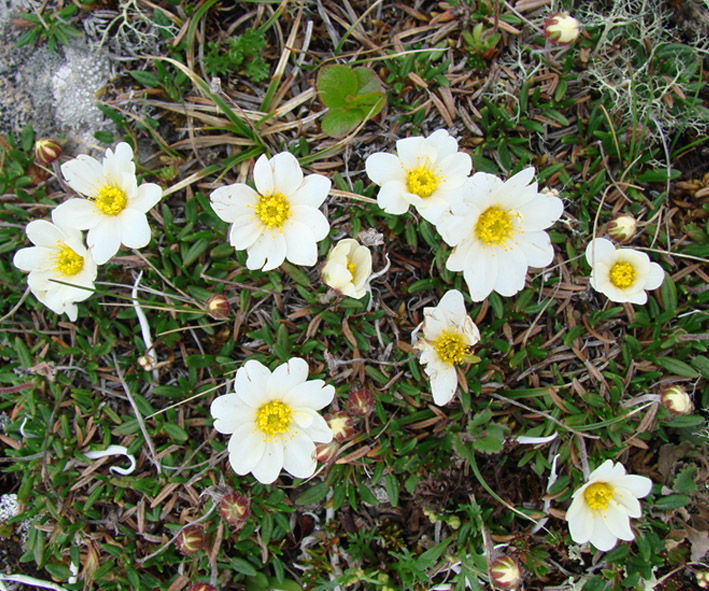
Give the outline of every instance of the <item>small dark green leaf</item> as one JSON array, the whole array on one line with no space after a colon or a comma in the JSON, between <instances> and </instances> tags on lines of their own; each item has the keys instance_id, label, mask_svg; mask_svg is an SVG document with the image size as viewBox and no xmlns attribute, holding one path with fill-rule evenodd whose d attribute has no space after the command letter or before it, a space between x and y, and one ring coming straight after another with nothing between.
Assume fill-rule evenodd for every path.
<instances>
[{"instance_id":1,"label":"small dark green leaf","mask_svg":"<svg viewBox=\"0 0 709 591\"><path fill-rule=\"evenodd\" d=\"M311 505L317 503L326 497L328 492L329 488L324 482L319 482L307 490L296 498L295 503L297 505Z\"/></svg>"},{"instance_id":2,"label":"small dark green leaf","mask_svg":"<svg viewBox=\"0 0 709 591\"><path fill-rule=\"evenodd\" d=\"M144 86L152 88L156 88L160 85L160 81L157 76L151 73L146 71L139 70L137 71L129 71L128 73L139 83Z\"/></svg>"},{"instance_id":3,"label":"small dark green leaf","mask_svg":"<svg viewBox=\"0 0 709 591\"><path fill-rule=\"evenodd\" d=\"M397 507L399 503L399 484L398 480L394 474L389 473L385 475L385 486L390 503L393 507Z\"/></svg>"},{"instance_id":4,"label":"small dark green leaf","mask_svg":"<svg viewBox=\"0 0 709 591\"><path fill-rule=\"evenodd\" d=\"M682 494L672 494L659 498L654 505L659 509L664 510L673 510L687 505L691 500L689 496Z\"/></svg>"}]
</instances>

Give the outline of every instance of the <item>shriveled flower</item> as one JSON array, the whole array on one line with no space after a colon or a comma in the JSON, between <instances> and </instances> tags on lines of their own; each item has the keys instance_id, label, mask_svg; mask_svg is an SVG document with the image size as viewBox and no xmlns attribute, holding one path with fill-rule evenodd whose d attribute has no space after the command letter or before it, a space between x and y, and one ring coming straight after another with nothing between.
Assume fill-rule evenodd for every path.
<instances>
[{"instance_id":1,"label":"shriveled flower","mask_svg":"<svg viewBox=\"0 0 709 591\"><path fill-rule=\"evenodd\" d=\"M442 215L437 226L439 232L445 241L454 248L446 264L450 271L462 271L473 301L482 301L493 291L505 296L512 296L524 287L528 267L543 268L552 262L554 253L549 236L544 230L558 220L563 211L562 201L555 196L537 191L537 183L533 181L534 169L530 167L521 171L505 182L491 174L478 172L471 177L462 201L453 205L451 213Z\"/></svg>"},{"instance_id":2,"label":"shriveled flower","mask_svg":"<svg viewBox=\"0 0 709 591\"><path fill-rule=\"evenodd\" d=\"M427 137L412 137L398 140L396 144L397 155L386 153L374 153L366 159L365 168L370 180L381 187L377 196L378 205L386 212L392 214L404 214L412 204L425 220L435 224L442 213L450 208L450 204L461 198L461 189L467 180L472 167L472 159L468 154L458 151L458 143L446 130L440 129Z\"/></svg>"},{"instance_id":3,"label":"shriveled flower","mask_svg":"<svg viewBox=\"0 0 709 591\"><path fill-rule=\"evenodd\" d=\"M480 340L480 334L476 325L466 313L463 294L456 290L450 290L444 295L437 306L424 308L423 336L413 347L421 352L420 361L424 366L424 371L430 378L433 398L437 405L446 405L453 397L457 388L457 379L456 366L470 359L471 347Z\"/></svg>"},{"instance_id":4,"label":"shriveled flower","mask_svg":"<svg viewBox=\"0 0 709 591\"><path fill-rule=\"evenodd\" d=\"M651 262L647 254L631 249L622 248L618 249L608 240L601 238L597 238L589 243L586 249L585 257L592 268L590 279L590 285L597 291L601 292L613 302L629 302L639 304L645 304L648 300L646 290L652 290L660 287L664 280L664 271L659 264Z\"/></svg>"},{"instance_id":5,"label":"shriveled flower","mask_svg":"<svg viewBox=\"0 0 709 591\"><path fill-rule=\"evenodd\" d=\"M263 154L256 162L253 173L256 190L245 184L238 183L218 188L210 194L213 209L221 219L232 224L229 230L229 242L236 250L247 250L248 256L246 265L250 269L272 270L280 266L286 259L295 265L312 266L317 262L317 243L326 237L330 228L327 219L318 209L325 200L330 190L331 181L323 175L312 174L305 177L295 156L288 152L282 152L269 159Z\"/></svg>"},{"instance_id":6,"label":"shriveled flower","mask_svg":"<svg viewBox=\"0 0 709 591\"><path fill-rule=\"evenodd\" d=\"M566 514L572 539L579 544L590 542L600 551L608 551L614 547L618 539L631 541L635 538L630 526L630 518L641 517L641 508L638 499L648 495L652 486L652 480L643 476L626 474L624 465L607 460L590 474L588 482L574 492L571 504Z\"/></svg>"},{"instance_id":7,"label":"shriveled flower","mask_svg":"<svg viewBox=\"0 0 709 591\"><path fill-rule=\"evenodd\" d=\"M580 26L578 20L567 13L563 12L554 14L545 20L544 33L545 37L555 44L560 45L566 45L571 43L577 39L580 33Z\"/></svg>"},{"instance_id":8,"label":"shriveled flower","mask_svg":"<svg viewBox=\"0 0 709 591\"><path fill-rule=\"evenodd\" d=\"M21 249L14 254L13 263L17 268L29 272L28 285L32 293L39 301L58 314L66 313L71 321L75 321L78 314L76 303L83 301L90 297L94 288L94 281L97 275L97 266L84 244L82 234L79 230L62 227L57 224L44 220L30 221L26 228L27 237L35 246Z\"/></svg>"},{"instance_id":9,"label":"shriveled flower","mask_svg":"<svg viewBox=\"0 0 709 591\"><path fill-rule=\"evenodd\" d=\"M87 197L87 199L73 198L59 205L51 215L57 224L81 230L87 230L87 244L97 264L102 265L118 252L121 244L129 248L141 248L147 245L151 237L151 231L145 214L159 202L162 196L162 188L155 183L145 183L138 186L132 149L128 143L117 144L115 152L108 148L102 163L87 155L82 155L61 165L62 174L71 188L78 193Z\"/></svg>"},{"instance_id":10,"label":"shriveled flower","mask_svg":"<svg viewBox=\"0 0 709 591\"><path fill-rule=\"evenodd\" d=\"M619 214L607 224L607 232L610 237L619 242L628 242L635 236L636 230L636 221L633 215L627 214Z\"/></svg>"},{"instance_id":11,"label":"shriveled flower","mask_svg":"<svg viewBox=\"0 0 709 591\"><path fill-rule=\"evenodd\" d=\"M663 389L661 393L661 403L672 413L678 415L690 414L694 410L694 405L689 395L683 387L674 384Z\"/></svg>"},{"instance_id":12,"label":"shriveled flower","mask_svg":"<svg viewBox=\"0 0 709 591\"><path fill-rule=\"evenodd\" d=\"M326 443L332 440L333 434L324 419L316 412L330 403L334 396L334 387L319 380L308 380L308 366L302 358L294 358L278 367L272 372L258 361L248 360L237 372L234 385L235 393L220 396L213 401L210 411L214 419L214 427L218 432L231 435L228 446L230 463L237 474L244 475L251 472L260 483L269 484L275 481L282 469L299 478L309 478L316 470L315 442Z\"/></svg>"},{"instance_id":13,"label":"shriveled flower","mask_svg":"<svg viewBox=\"0 0 709 591\"><path fill-rule=\"evenodd\" d=\"M367 292L368 281L372 271L372 259L370 250L353 239L342 239L328 254L326 263L322 271L322 279L325 284L347 296L357 299L364 297Z\"/></svg>"}]
</instances>

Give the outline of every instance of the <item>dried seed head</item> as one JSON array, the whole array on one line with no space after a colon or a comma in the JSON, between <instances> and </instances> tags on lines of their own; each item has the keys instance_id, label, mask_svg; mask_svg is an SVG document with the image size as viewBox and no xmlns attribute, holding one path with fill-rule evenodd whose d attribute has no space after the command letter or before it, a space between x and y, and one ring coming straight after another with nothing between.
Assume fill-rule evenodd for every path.
<instances>
[{"instance_id":1,"label":"dried seed head","mask_svg":"<svg viewBox=\"0 0 709 591\"><path fill-rule=\"evenodd\" d=\"M338 441L345 441L353 436L355 429L353 417L344 411L337 411L325 414L325 419L333 433L334 439Z\"/></svg>"},{"instance_id":2,"label":"dried seed head","mask_svg":"<svg viewBox=\"0 0 709 591\"><path fill-rule=\"evenodd\" d=\"M490 572L493 584L502 589L516 589L522 580L522 575L520 567L516 559L510 556L502 556L494 560L490 568Z\"/></svg>"},{"instance_id":3,"label":"dried seed head","mask_svg":"<svg viewBox=\"0 0 709 591\"><path fill-rule=\"evenodd\" d=\"M347 402L347 409L351 415L358 417L364 417L370 414L375 408L375 401L370 391L365 388L355 389L351 394Z\"/></svg>"},{"instance_id":4,"label":"dried seed head","mask_svg":"<svg viewBox=\"0 0 709 591\"><path fill-rule=\"evenodd\" d=\"M29 178L32 186L36 186L45 181L49 178L49 173L34 162L31 162L27 169L27 175Z\"/></svg>"},{"instance_id":5,"label":"dried seed head","mask_svg":"<svg viewBox=\"0 0 709 591\"><path fill-rule=\"evenodd\" d=\"M633 238L636 232L636 220L631 214L620 214L608 223L607 232L610 237L619 242L628 242Z\"/></svg>"},{"instance_id":6,"label":"dried seed head","mask_svg":"<svg viewBox=\"0 0 709 591\"><path fill-rule=\"evenodd\" d=\"M203 548L205 543L205 537L202 528L197 525L190 525L181 531L176 540L177 549L184 555L193 555Z\"/></svg>"},{"instance_id":7,"label":"dried seed head","mask_svg":"<svg viewBox=\"0 0 709 591\"><path fill-rule=\"evenodd\" d=\"M62 145L57 141L50 138L42 138L35 141L34 152L35 160L42 165L47 166L60 157L63 152Z\"/></svg>"},{"instance_id":8,"label":"dried seed head","mask_svg":"<svg viewBox=\"0 0 709 591\"><path fill-rule=\"evenodd\" d=\"M249 498L242 494L237 492L231 492L224 495L219 506L219 511L223 519L231 525L239 528L243 527L245 520L250 516L250 502Z\"/></svg>"},{"instance_id":9,"label":"dried seed head","mask_svg":"<svg viewBox=\"0 0 709 591\"><path fill-rule=\"evenodd\" d=\"M661 395L661 400L666 409L676 415L683 415L690 414L694 409L693 403L688 393L681 386L675 385L673 386L669 386L663 389Z\"/></svg>"},{"instance_id":10,"label":"dried seed head","mask_svg":"<svg viewBox=\"0 0 709 591\"><path fill-rule=\"evenodd\" d=\"M206 310L211 317L216 320L220 320L225 318L229 315L230 307L228 300L223 294L212 294L207 300L205 304Z\"/></svg>"},{"instance_id":11,"label":"dried seed head","mask_svg":"<svg viewBox=\"0 0 709 591\"><path fill-rule=\"evenodd\" d=\"M567 13L555 13L545 20L544 32L544 36L555 45L566 45L571 43L577 39L580 32L580 28L578 20L572 17Z\"/></svg>"}]
</instances>

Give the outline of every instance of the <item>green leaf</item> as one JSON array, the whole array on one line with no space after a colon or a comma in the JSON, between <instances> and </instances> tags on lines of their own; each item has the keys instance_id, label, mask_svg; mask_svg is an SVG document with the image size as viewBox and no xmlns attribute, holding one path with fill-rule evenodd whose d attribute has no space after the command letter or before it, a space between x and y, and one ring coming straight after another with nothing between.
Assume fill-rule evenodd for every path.
<instances>
[{"instance_id":1,"label":"green leaf","mask_svg":"<svg viewBox=\"0 0 709 591\"><path fill-rule=\"evenodd\" d=\"M180 443L183 443L187 441L189 437L186 431L177 424L168 422L163 425L163 431L172 439Z\"/></svg>"},{"instance_id":2,"label":"green leaf","mask_svg":"<svg viewBox=\"0 0 709 591\"><path fill-rule=\"evenodd\" d=\"M390 503L393 507L397 507L399 503L399 482L395 475L391 473L385 474L385 486Z\"/></svg>"},{"instance_id":3,"label":"green leaf","mask_svg":"<svg viewBox=\"0 0 709 591\"><path fill-rule=\"evenodd\" d=\"M660 295L663 307L666 311L670 311L674 314L677 308L677 295L676 286L670 276L666 275L665 276L664 280L660 287Z\"/></svg>"},{"instance_id":4,"label":"green leaf","mask_svg":"<svg viewBox=\"0 0 709 591\"><path fill-rule=\"evenodd\" d=\"M316 504L327 496L329 488L324 482L319 482L307 490L295 499L295 505L309 505Z\"/></svg>"},{"instance_id":5,"label":"green leaf","mask_svg":"<svg viewBox=\"0 0 709 591\"><path fill-rule=\"evenodd\" d=\"M697 465L688 465L680 471L678 473L674 480L672 487L677 493L692 494L697 490L698 486L695 480L695 473L697 469Z\"/></svg>"},{"instance_id":6,"label":"green leaf","mask_svg":"<svg viewBox=\"0 0 709 591\"><path fill-rule=\"evenodd\" d=\"M370 118L376 115L383 107L386 101L385 100L386 94L379 92L364 94L355 96L350 104L352 108L356 107L363 112L363 118L369 116Z\"/></svg>"},{"instance_id":7,"label":"green leaf","mask_svg":"<svg viewBox=\"0 0 709 591\"><path fill-rule=\"evenodd\" d=\"M238 572L247 576L253 577L257 575L257 572L253 566L249 562L242 558L236 558L231 559L231 567Z\"/></svg>"},{"instance_id":8,"label":"green leaf","mask_svg":"<svg viewBox=\"0 0 709 591\"><path fill-rule=\"evenodd\" d=\"M475 450L485 453L497 453L501 451L503 447L503 441L493 435L488 435L474 441L473 446Z\"/></svg>"},{"instance_id":9,"label":"green leaf","mask_svg":"<svg viewBox=\"0 0 709 591\"><path fill-rule=\"evenodd\" d=\"M669 357L661 357L656 360L656 362L659 366L671 373L678 376L693 378L699 377L699 373L689 365L682 361Z\"/></svg>"},{"instance_id":10,"label":"green leaf","mask_svg":"<svg viewBox=\"0 0 709 591\"><path fill-rule=\"evenodd\" d=\"M687 505L691 500L689 496L682 494L670 494L658 499L655 504L656 508L663 510L673 510Z\"/></svg>"},{"instance_id":11,"label":"green leaf","mask_svg":"<svg viewBox=\"0 0 709 591\"><path fill-rule=\"evenodd\" d=\"M128 72L136 81L142 85L147 87L154 88L159 87L161 81L154 74L144 71L140 70L138 71L130 71Z\"/></svg>"},{"instance_id":12,"label":"green leaf","mask_svg":"<svg viewBox=\"0 0 709 591\"><path fill-rule=\"evenodd\" d=\"M346 107L352 98L358 91L359 85L357 76L350 67L343 65L330 65L321 69L317 77L316 86L320 95L321 102L331 109Z\"/></svg>"},{"instance_id":13,"label":"green leaf","mask_svg":"<svg viewBox=\"0 0 709 591\"><path fill-rule=\"evenodd\" d=\"M358 89L357 94L362 95L370 93L382 93L383 90L381 81L375 72L371 68L363 67L354 68L354 73L356 76L358 83Z\"/></svg>"},{"instance_id":14,"label":"green leaf","mask_svg":"<svg viewBox=\"0 0 709 591\"><path fill-rule=\"evenodd\" d=\"M691 365L702 374L703 377L709 379L709 360L706 356L700 355L696 355L696 357L691 361Z\"/></svg>"},{"instance_id":15,"label":"green leaf","mask_svg":"<svg viewBox=\"0 0 709 591\"><path fill-rule=\"evenodd\" d=\"M344 137L358 125L364 118L364 114L358 109L341 109L340 108L330 110L323 119L321 123L322 131L326 134L335 138Z\"/></svg>"}]
</instances>

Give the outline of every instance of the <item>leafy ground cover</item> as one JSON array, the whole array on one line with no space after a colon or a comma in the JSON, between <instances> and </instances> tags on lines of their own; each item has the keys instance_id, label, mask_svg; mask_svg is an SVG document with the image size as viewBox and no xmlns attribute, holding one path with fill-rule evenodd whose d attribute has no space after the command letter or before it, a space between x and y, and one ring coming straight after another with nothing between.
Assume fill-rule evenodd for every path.
<instances>
[{"instance_id":1,"label":"leafy ground cover","mask_svg":"<svg viewBox=\"0 0 709 591\"><path fill-rule=\"evenodd\" d=\"M709 547L707 289L709 173L707 169L707 3L624 0L620 2L364 2L206 2L128 1L51 5L26 20L24 42L69 43L95 10L116 10L100 38L123 57L121 72L98 100L117 131L96 133L95 146L77 146L46 167L33 162L34 133L30 127L2 140L0 399L2 492L16 494L20 515L0 521L0 555L6 574L22 574L70 588L182 590L200 582L221 589L485 589L503 586L492 568L505 558L526 589L695 589L708 569L705 554ZM377 206L377 189L364 172L368 155L393 151L398 139L431 134L445 128L472 159L473 170L507 178L532 165L540 187L559 192L564 214L548 231L555 254L551 266L528 272L525 288L510 298L493 293L478 303L471 300L463 276L445 268L452 249L413 207L404 215L389 215ZM11 263L16 250L28 246L24 227L72 196L58 166L82 153L101 154L121 141L133 145L140 179L163 186L163 200L148 214L153 238L142 250L123 250L100 269L94 294L79 306L75 323L52 312L30 295L25 275ZM235 474L228 461L227 438L214 429L210 403L233 389L234 376L251 359L273 369L294 357L306 359L310 376L336 388L329 412L350 423L310 479L291 478L285 471L273 485ZM255 159L287 150L306 170L329 177L333 186L321 210L331 225L312 268L286 263L271 271L247 268L247 252L234 250L209 197L217 187L252 180ZM630 540L606 552L572 541L565 516L574 493L607 458L653 481ZM447 406L436 405L411 335L450 289L459 289L481 334L472 361L457 366L457 394ZM638 232L627 243L661 265L666 277L644 305L613 302L590 287L585 248L621 212L635 217ZM322 283L321 272L327 253L341 238L356 238L371 249L376 276L363 299L339 296ZM579 19L582 34L570 45L555 45L543 35L546 18L561 9ZM339 98L335 83L318 97L317 78L328 65L351 65L352 94ZM685 391L695 409L675 415L662 402L661 393L672 385ZM91 459L91 453L118 445L135 458L135 471L121 475L129 460L120 456ZM248 509L229 522L218 507L232 491ZM341 117L322 130L326 102Z\"/></svg>"}]
</instances>

